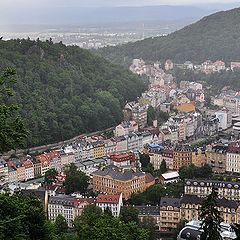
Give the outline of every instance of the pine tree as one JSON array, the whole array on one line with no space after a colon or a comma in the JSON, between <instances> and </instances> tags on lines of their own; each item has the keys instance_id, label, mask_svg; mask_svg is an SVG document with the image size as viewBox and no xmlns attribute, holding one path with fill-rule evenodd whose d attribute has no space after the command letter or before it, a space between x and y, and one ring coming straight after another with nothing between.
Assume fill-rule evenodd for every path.
<instances>
[{"instance_id":1,"label":"pine tree","mask_svg":"<svg viewBox=\"0 0 240 240\"><path fill-rule=\"evenodd\" d=\"M217 208L217 193L215 189L213 188L211 193L203 202L202 206L200 210L200 218L203 219L202 226L201 224L201 229L203 229L203 233L201 235L201 240L222 240L222 238L220 234L220 224L223 220Z\"/></svg>"}]
</instances>

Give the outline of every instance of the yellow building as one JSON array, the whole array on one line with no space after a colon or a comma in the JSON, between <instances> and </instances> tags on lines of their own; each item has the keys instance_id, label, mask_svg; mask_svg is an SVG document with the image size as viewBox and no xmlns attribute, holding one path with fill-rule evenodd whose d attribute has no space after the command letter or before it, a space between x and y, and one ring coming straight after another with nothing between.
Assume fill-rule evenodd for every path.
<instances>
[{"instance_id":1,"label":"yellow building","mask_svg":"<svg viewBox=\"0 0 240 240\"><path fill-rule=\"evenodd\" d=\"M106 156L105 146L104 142L98 141L99 142L94 142L92 143L93 149L93 155L94 159L101 158L105 156Z\"/></svg>"},{"instance_id":2,"label":"yellow building","mask_svg":"<svg viewBox=\"0 0 240 240\"><path fill-rule=\"evenodd\" d=\"M175 148L173 156L173 169L175 170L179 170L181 166L187 166L191 164L192 162L192 148L187 145L180 145Z\"/></svg>"},{"instance_id":3,"label":"yellow building","mask_svg":"<svg viewBox=\"0 0 240 240\"><path fill-rule=\"evenodd\" d=\"M207 151L206 153L207 163L212 167L212 171L215 173L225 173L226 171L227 152L227 147L225 146L215 146L217 147L213 147L211 151Z\"/></svg>"},{"instance_id":4,"label":"yellow building","mask_svg":"<svg viewBox=\"0 0 240 240\"><path fill-rule=\"evenodd\" d=\"M98 170L92 173L93 179L92 178L93 190L95 192L103 192L109 194L116 194L122 192L123 194L123 198L126 200L130 198L131 194L145 191L149 187L155 184L155 178L150 174L146 174L142 172L138 171L134 172L133 170L128 170L119 168L115 166L111 165L101 170Z\"/></svg>"},{"instance_id":5,"label":"yellow building","mask_svg":"<svg viewBox=\"0 0 240 240\"><path fill-rule=\"evenodd\" d=\"M193 151L192 154L192 164L193 164L198 167L201 167L207 163L206 158L206 156L205 151L204 153L201 149L197 149L197 151Z\"/></svg>"},{"instance_id":6,"label":"yellow building","mask_svg":"<svg viewBox=\"0 0 240 240\"><path fill-rule=\"evenodd\" d=\"M175 228L176 228L181 219L180 216L180 199L176 198L174 198L162 197L160 203L160 230L163 231L170 231Z\"/></svg>"},{"instance_id":7,"label":"yellow building","mask_svg":"<svg viewBox=\"0 0 240 240\"><path fill-rule=\"evenodd\" d=\"M190 221L194 219L195 220L201 220L199 214L200 216L200 211L202 203L204 199L196 196L190 195L184 195L181 200L180 203L180 207L181 219L184 220ZM221 214L222 219L223 217L223 222L229 224L238 222L238 214L237 214L240 210L237 202L232 200L228 200L224 198L220 199L217 199L217 207Z\"/></svg>"}]
</instances>

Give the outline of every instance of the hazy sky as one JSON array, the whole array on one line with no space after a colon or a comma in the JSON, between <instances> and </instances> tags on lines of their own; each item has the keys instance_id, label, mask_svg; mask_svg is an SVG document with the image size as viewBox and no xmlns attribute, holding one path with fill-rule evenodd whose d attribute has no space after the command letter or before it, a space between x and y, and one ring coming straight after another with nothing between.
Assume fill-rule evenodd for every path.
<instances>
[{"instance_id":1,"label":"hazy sky","mask_svg":"<svg viewBox=\"0 0 240 240\"><path fill-rule=\"evenodd\" d=\"M70 6L68 5L74 6L72 5L79 6L116 6L147 5L163 4L172 5L184 5L189 4L193 5L198 4L211 4L218 3L216 4L231 3L235 3L240 2L239 0L184 0L0 0L0 6L1 10L11 7L25 7L29 8L43 6L41 7L62 6Z\"/></svg>"}]
</instances>

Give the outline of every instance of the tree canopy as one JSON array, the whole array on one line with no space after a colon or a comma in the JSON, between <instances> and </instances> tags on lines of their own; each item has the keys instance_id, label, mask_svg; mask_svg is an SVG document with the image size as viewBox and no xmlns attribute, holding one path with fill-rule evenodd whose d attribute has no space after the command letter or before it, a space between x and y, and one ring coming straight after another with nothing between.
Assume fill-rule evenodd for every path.
<instances>
[{"instance_id":1,"label":"tree canopy","mask_svg":"<svg viewBox=\"0 0 240 240\"><path fill-rule=\"evenodd\" d=\"M11 103L18 103L21 107L19 113L22 118L26 122L26 126L30 133L26 143L27 147L56 142L64 140L81 134L105 129L115 125L122 120L122 108L126 102L134 100L145 90L146 86L144 82L137 76L121 67L112 64L102 58L76 46L66 46L61 43L54 44L48 40L44 42L38 40L22 39L5 41L0 40L0 71L8 67L15 68L17 73L16 77L17 81L14 87L16 93L12 98Z\"/></svg>"},{"instance_id":2,"label":"tree canopy","mask_svg":"<svg viewBox=\"0 0 240 240\"><path fill-rule=\"evenodd\" d=\"M180 177L182 180L195 178L198 179L206 179L212 176L212 168L207 164L203 165L205 166L199 167L196 166L192 164L188 166L183 166L179 169L179 173Z\"/></svg>"},{"instance_id":3,"label":"tree canopy","mask_svg":"<svg viewBox=\"0 0 240 240\"><path fill-rule=\"evenodd\" d=\"M57 170L56 170L52 168L52 169L47 170L45 173L44 178L44 182L48 185L52 184L56 179L57 174L58 174Z\"/></svg>"},{"instance_id":4,"label":"tree canopy","mask_svg":"<svg viewBox=\"0 0 240 240\"><path fill-rule=\"evenodd\" d=\"M47 227L47 222L43 208L40 201L36 197L31 195L25 196L20 193L11 195L7 194L0 194L0 239L11 240L19 240L30 239L35 240L46 239L51 239L48 235L50 234Z\"/></svg>"},{"instance_id":5,"label":"tree canopy","mask_svg":"<svg viewBox=\"0 0 240 240\"><path fill-rule=\"evenodd\" d=\"M211 194L203 201L202 206L200 210L200 216L203 220L201 228L203 229L203 233L201 235L201 239L206 240L222 240L222 238L220 234L220 224L223 220L220 213L217 208L217 193L215 189L213 188Z\"/></svg>"},{"instance_id":6,"label":"tree canopy","mask_svg":"<svg viewBox=\"0 0 240 240\"><path fill-rule=\"evenodd\" d=\"M70 165L66 167L65 171L66 175L65 183L64 183L66 190L66 194L74 193L75 192L86 193L89 183L89 178L86 174L81 171L78 170L75 164L71 163Z\"/></svg>"},{"instance_id":7,"label":"tree canopy","mask_svg":"<svg viewBox=\"0 0 240 240\"><path fill-rule=\"evenodd\" d=\"M0 153L13 149L16 149L16 147L22 146L27 135L27 131L22 120L18 114L19 106L15 104L11 103L11 97L15 96L12 88L16 81L14 77L16 73L14 69L7 68L2 74L0 71Z\"/></svg>"},{"instance_id":8,"label":"tree canopy","mask_svg":"<svg viewBox=\"0 0 240 240\"><path fill-rule=\"evenodd\" d=\"M75 219L74 224L75 231L77 232L79 239L88 240L94 240L103 239L110 240L114 239L119 240L125 239L134 240L145 240L149 239L149 232L143 228L140 227L136 222L132 221L126 223L122 221L118 218L113 217L108 214L104 214L100 208L93 205L90 205L85 207L81 216Z\"/></svg>"}]
</instances>

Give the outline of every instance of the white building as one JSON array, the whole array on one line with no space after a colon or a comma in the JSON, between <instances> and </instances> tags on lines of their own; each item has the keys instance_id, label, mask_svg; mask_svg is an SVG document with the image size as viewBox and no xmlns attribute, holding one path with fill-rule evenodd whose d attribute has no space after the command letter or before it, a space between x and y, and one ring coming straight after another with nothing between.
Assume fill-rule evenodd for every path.
<instances>
[{"instance_id":1,"label":"white building","mask_svg":"<svg viewBox=\"0 0 240 240\"><path fill-rule=\"evenodd\" d=\"M224 130L232 126L232 116L231 112L226 109L222 109L222 110L215 112L216 117L219 121L219 128L223 130Z\"/></svg>"},{"instance_id":2,"label":"white building","mask_svg":"<svg viewBox=\"0 0 240 240\"><path fill-rule=\"evenodd\" d=\"M6 161L2 159L0 159L0 185L4 184L4 183L8 182L8 166Z\"/></svg>"},{"instance_id":3,"label":"white building","mask_svg":"<svg viewBox=\"0 0 240 240\"><path fill-rule=\"evenodd\" d=\"M127 121L123 122L117 126L116 127L114 133L115 133L115 137L125 136L129 134L130 133L139 131L138 130L138 124L134 121Z\"/></svg>"},{"instance_id":4,"label":"white building","mask_svg":"<svg viewBox=\"0 0 240 240\"><path fill-rule=\"evenodd\" d=\"M150 157L150 162L153 166L154 170L156 170L160 169L161 164L163 160L163 157L161 152L155 152L151 154Z\"/></svg>"},{"instance_id":5,"label":"white building","mask_svg":"<svg viewBox=\"0 0 240 240\"><path fill-rule=\"evenodd\" d=\"M193 220L189 222L185 225L185 226L179 233L177 237L177 240L187 240L191 239L192 240L199 240L201 239L201 235L203 231L201 228L202 226L202 222L200 221ZM237 239L236 233L232 230L232 228L230 224L222 223L220 225L220 229L219 231L222 239L225 240L232 240Z\"/></svg>"},{"instance_id":6,"label":"white building","mask_svg":"<svg viewBox=\"0 0 240 240\"><path fill-rule=\"evenodd\" d=\"M48 216L49 220L54 221L55 221L58 215L62 215L66 220L69 226L71 227L74 219L74 197L63 195L57 195L59 196L55 196L49 197L48 208Z\"/></svg>"},{"instance_id":7,"label":"white building","mask_svg":"<svg viewBox=\"0 0 240 240\"><path fill-rule=\"evenodd\" d=\"M8 182L10 183L14 183L18 181L17 174L17 170L13 167L9 167L8 170L8 175L9 177Z\"/></svg>"},{"instance_id":8,"label":"white building","mask_svg":"<svg viewBox=\"0 0 240 240\"><path fill-rule=\"evenodd\" d=\"M122 197L122 193L120 194L98 194L97 198L96 199L96 206L100 207L102 210L103 211L107 209L105 208L109 208L111 211L113 216L115 217L119 217L120 212L121 208L123 205Z\"/></svg>"},{"instance_id":9,"label":"white building","mask_svg":"<svg viewBox=\"0 0 240 240\"><path fill-rule=\"evenodd\" d=\"M162 174L160 178L161 183L165 184L170 183L178 182L180 178L179 179L179 175L178 172L174 171L175 172L170 172Z\"/></svg>"},{"instance_id":10,"label":"white building","mask_svg":"<svg viewBox=\"0 0 240 240\"><path fill-rule=\"evenodd\" d=\"M226 170L227 172L238 173L240 172L240 152L227 152L226 159Z\"/></svg>"},{"instance_id":11,"label":"white building","mask_svg":"<svg viewBox=\"0 0 240 240\"><path fill-rule=\"evenodd\" d=\"M32 161L29 159L27 159L23 161L23 165L25 168L25 179L26 181L30 179L33 179L34 177L34 169Z\"/></svg>"}]
</instances>

